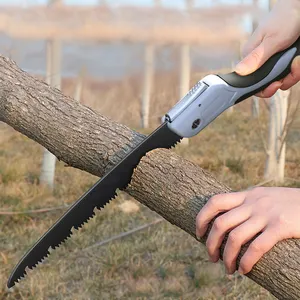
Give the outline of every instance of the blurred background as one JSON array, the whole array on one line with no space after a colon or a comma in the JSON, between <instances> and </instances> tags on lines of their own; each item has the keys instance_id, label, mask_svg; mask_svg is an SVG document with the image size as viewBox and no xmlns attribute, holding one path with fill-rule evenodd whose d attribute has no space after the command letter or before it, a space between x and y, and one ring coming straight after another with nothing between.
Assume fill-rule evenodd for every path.
<instances>
[{"instance_id":1,"label":"blurred background","mask_svg":"<svg viewBox=\"0 0 300 300\"><path fill-rule=\"evenodd\" d=\"M229 73L241 57L241 47L276 1L256 0L93 0L0 0L0 54L12 59L25 71L60 89L74 100L134 129L147 134L159 125L161 117L198 81L208 74ZM119 197L49 257L42 265L32 271L20 285L9 291L5 287L10 271L27 249L53 224L63 211L96 181L96 177L75 169L67 168L48 151L3 123L0 123L0 299L272 299L271 295L248 279L238 275L226 276L222 263L213 264L209 262L205 247L122 192ZM272 99L251 98L228 110L199 135L180 144L174 151L209 171L236 191L256 185L300 187L299 168L300 156L299 135L298 85L289 92L278 92Z\"/></svg>"}]
</instances>

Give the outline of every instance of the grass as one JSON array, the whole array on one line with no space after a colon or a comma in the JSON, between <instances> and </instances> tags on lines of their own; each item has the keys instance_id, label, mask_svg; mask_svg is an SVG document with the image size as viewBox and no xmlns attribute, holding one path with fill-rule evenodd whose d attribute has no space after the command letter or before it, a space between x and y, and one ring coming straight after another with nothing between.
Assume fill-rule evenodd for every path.
<instances>
[{"instance_id":1,"label":"grass","mask_svg":"<svg viewBox=\"0 0 300 300\"><path fill-rule=\"evenodd\" d=\"M118 198L80 230L75 232L70 240L53 252L47 260L36 268L19 284L12 290L6 290L6 282L13 267L28 248L33 243L61 216L63 210L40 214L28 214L12 216L0 216L0 299L181 299L274 299L269 293L245 277L237 275L226 276L222 263L212 264L208 259L206 248L180 229L166 222L159 223L145 230L99 247L84 249L98 242L152 221L158 217L155 213L138 203L139 209L130 213L121 209L121 204L129 200L136 202L125 194L120 194ZM2 211L27 210L71 204L90 186L96 181L96 177L72 168L66 168L63 163L57 162L56 183L54 195L47 188L39 186L38 181L43 148L4 124L0 124L0 207ZM263 175L265 156L258 122L250 118L245 105L237 106L237 111L231 115L224 114L199 135L191 139L188 147L179 147L175 150L181 155L213 173L218 178L236 190L243 189L263 181ZM297 121L289 135L287 156L286 175L290 178L299 178L298 166L300 159L299 140L297 136ZM111 113L111 117L137 128L137 99L133 99L130 103L132 114L114 117L114 109L109 107L108 103L103 103L101 113ZM110 87L103 88L103 100L108 92L116 99L123 92L123 101L128 102L135 88L128 83L112 91ZM84 99L99 97L96 88L92 97L91 87L87 85ZM151 115L159 114L166 109L167 104L160 103ZM299 187L299 181L288 180L285 185ZM161 90L165 100L168 96L166 91ZM121 104L114 101L113 107ZM261 123L266 124L264 116Z\"/></svg>"}]
</instances>

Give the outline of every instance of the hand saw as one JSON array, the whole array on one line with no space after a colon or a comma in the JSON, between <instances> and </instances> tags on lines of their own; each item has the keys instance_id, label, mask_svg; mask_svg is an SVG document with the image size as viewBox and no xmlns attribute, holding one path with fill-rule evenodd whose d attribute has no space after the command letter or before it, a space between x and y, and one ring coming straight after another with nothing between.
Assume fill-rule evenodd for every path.
<instances>
[{"instance_id":1,"label":"hand saw","mask_svg":"<svg viewBox=\"0 0 300 300\"><path fill-rule=\"evenodd\" d=\"M71 206L62 216L29 250L21 259L14 269L6 285L11 288L19 279L25 275L27 267L31 269L49 255L49 248L55 249L72 234L72 228L78 229L86 222L95 215L94 208L101 209L116 196L116 189L124 190L130 182L133 171L141 159L147 152L157 148L170 148L174 146L184 137L188 138L196 135L228 108L244 100L262 90L275 81L281 80L290 73L292 60L300 53L300 37L291 47L274 55L258 70L248 76L240 76L235 72L223 75L208 75L201 80L163 117L162 124L129 153Z\"/></svg>"}]
</instances>

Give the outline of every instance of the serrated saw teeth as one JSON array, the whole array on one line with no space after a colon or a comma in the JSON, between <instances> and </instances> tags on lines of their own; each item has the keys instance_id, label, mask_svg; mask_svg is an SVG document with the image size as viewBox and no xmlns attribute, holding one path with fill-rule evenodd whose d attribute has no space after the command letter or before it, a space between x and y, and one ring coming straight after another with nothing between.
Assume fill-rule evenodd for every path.
<instances>
[{"instance_id":1,"label":"serrated saw teeth","mask_svg":"<svg viewBox=\"0 0 300 300\"><path fill-rule=\"evenodd\" d=\"M130 182L134 170L139 163L141 158L148 152L157 148L170 148L175 146L182 138L170 130L167 123L164 123L129 153L115 166L107 173L71 206L68 209L63 215L31 248L22 258L13 271L8 282L8 287L12 287L16 281L24 271L26 267L30 265L35 267L38 259L41 253L47 253L50 247L53 249L57 248L71 236L73 227L77 230L95 216L95 208L101 210L117 196L117 190L123 190ZM47 257L50 253L43 256Z\"/></svg>"},{"instance_id":2,"label":"serrated saw teeth","mask_svg":"<svg viewBox=\"0 0 300 300\"><path fill-rule=\"evenodd\" d=\"M105 204L100 206L96 206L98 210L102 210L108 205L110 205L108 204L116 198L116 195L111 198L109 199L111 200L107 200L109 201Z\"/></svg>"}]
</instances>

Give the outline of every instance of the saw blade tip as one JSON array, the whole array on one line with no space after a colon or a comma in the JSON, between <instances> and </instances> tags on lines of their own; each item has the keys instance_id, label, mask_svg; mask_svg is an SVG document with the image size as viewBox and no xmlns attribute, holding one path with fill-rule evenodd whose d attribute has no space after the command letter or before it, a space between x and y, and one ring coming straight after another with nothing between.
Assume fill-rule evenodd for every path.
<instances>
[{"instance_id":1,"label":"saw blade tip","mask_svg":"<svg viewBox=\"0 0 300 300\"><path fill-rule=\"evenodd\" d=\"M17 284L15 283L20 283L21 280L25 278L26 272L25 270L22 274L18 275L17 275L16 271L12 273L8 280L7 285L7 286L9 289L15 286Z\"/></svg>"},{"instance_id":2,"label":"saw blade tip","mask_svg":"<svg viewBox=\"0 0 300 300\"><path fill-rule=\"evenodd\" d=\"M7 288L10 289L15 286L15 281L11 280L10 279L7 283Z\"/></svg>"}]
</instances>

